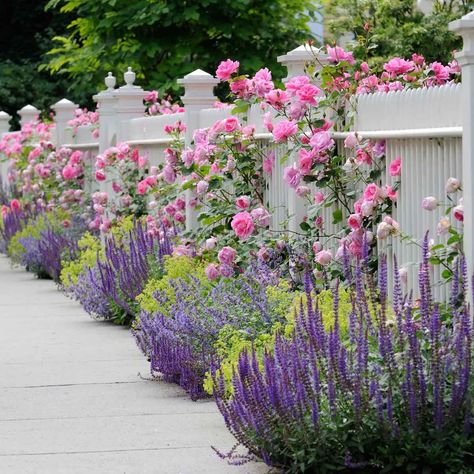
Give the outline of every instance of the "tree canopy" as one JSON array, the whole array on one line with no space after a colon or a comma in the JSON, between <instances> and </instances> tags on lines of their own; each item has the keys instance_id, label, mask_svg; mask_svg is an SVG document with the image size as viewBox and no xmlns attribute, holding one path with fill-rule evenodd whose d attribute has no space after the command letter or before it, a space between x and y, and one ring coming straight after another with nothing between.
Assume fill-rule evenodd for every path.
<instances>
[{"instance_id":1,"label":"tree canopy","mask_svg":"<svg viewBox=\"0 0 474 474\"><path fill-rule=\"evenodd\" d=\"M62 13L74 16L68 27L68 35L55 37L56 47L50 51L50 58L47 68L54 73L64 73L72 77L74 87L85 88L96 87L100 85L106 72L110 70L116 75L121 75L127 66L132 66L145 86L168 90L176 88L176 79L198 68L213 72L220 61L229 58L238 59L244 71L252 72L266 65L277 73L283 73L275 58L294 48L311 37L308 21L314 16L315 3L311 0L133 0L52 0L48 4L48 10L59 9Z\"/></svg>"}]
</instances>

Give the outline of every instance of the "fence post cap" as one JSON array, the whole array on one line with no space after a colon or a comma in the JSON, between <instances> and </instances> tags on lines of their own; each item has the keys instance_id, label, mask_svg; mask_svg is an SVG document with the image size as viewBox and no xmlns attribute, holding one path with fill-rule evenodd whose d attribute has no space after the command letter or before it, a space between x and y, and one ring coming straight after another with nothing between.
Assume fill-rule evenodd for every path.
<instances>
[{"instance_id":1,"label":"fence post cap","mask_svg":"<svg viewBox=\"0 0 474 474\"><path fill-rule=\"evenodd\" d=\"M12 118L8 113L4 111L0 111L0 120L3 121L8 121Z\"/></svg>"},{"instance_id":2,"label":"fence post cap","mask_svg":"<svg viewBox=\"0 0 474 474\"><path fill-rule=\"evenodd\" d=\"M456 20L451 21L449 24L449 30L455 32L462 34L463 31L471 29L474 29L474 11L471 12Z\"/></svg>"},{"instance_id":3,"label":"fence post cap","mask_svg":"<svg viewBox=\"0 0 474 474\"><path fill-rule=\"evenodd\" d=\"M314 47L308 44L303 44L283 55L277 57L277 61L285 65L287 63L294 62L298 62L310 60L316 57L321 61L327 60L327 55L320 50L322 49Z\"/></svg>"},{"instance_id":4,"label":"fence post cap","mask_svg":"<svg viewBox=\"0 0 474 474\"><path fill-rule=\"evenodd\" d=\"M215 85L219 83L219 79L216 78L210 74L200 69L196 69L196 70L186 75L182 78L177 80L178 84L181 84L185 86L189 84L204 84Z\"/></svg>"},{"instance_id":5,"label":"fence post cap","mask_svg":"<svg viewBox=\"0 0 474 474\"><path fill-rule=\"evenodd\" d=\"M455 57L461 66L472 65L474 64L474 10L460 18L449 23L449 30L459 34L463 39L463 49L455 53Z\"/></svg>"},{"instance_id":6,"label":"fence post cap","mask_svg":"<svg viewBox=\"0 0 474 474\"><path fill-rule=\"evenodd\" d=\"M61 110L66 110L75 109L79 107L78 105L69 100L65 98L63 98L51 106L52 109L56 111Z\"/></svg>"},{"instance_id":7,"label":"fence post cap","mask_svg":"<svg viewBox=\"0 0 474 474\"><path fill-rule=\"evenodd\" d=\"M35 112L40 113L40 112L37 108L30 104L28 104L21 108L18 112L20 113L24 112L28 113L32 113Z\"/></svg>"}]
</instances>

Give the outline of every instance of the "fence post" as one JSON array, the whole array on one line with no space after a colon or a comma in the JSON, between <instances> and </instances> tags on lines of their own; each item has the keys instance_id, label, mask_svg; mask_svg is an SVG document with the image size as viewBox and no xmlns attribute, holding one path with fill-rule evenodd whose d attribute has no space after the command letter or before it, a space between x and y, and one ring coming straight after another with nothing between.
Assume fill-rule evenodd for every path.
<instances>
[{"instance_id":1,"label":"fence post","mask_svg":"<svg viewBox=\"0 0 474 474\"><path fill-rule=\"evenodd\" d=\"M115 144L116 138L116 113L115 109L116 103L116 91L115 87L116 83L116 79L110 71L104 81L107 89L100 92L92 97L97 104L99 109L99 154L103 153L106 149Z\"/></svg>"},{"instance_id":2,"label":"fence post","mask_svg":"<svg viewBox=\"0 0 474 474\"><path fill-rule=\"evenodd\" d=\"M464 247L468 268L468 276L473 275L474 267L474 208L473 204L474 194L474 11L457 20L453 21L449 25L450 30L462 36L463 40L463 49L459 52L455 56L462 68L462 125L463 129L462 138L462 175L464 218ZM473 302L470 297L471 305Z\"/></svg>"},{"instance_id":3,"label":"fence post","mask_svg":"<svg viewBox=\"0 0 474 474\"><path fill-rule=\"evenodd\" d=\"M3 134L8 133L10 129L10 125L9 122L12 117L7 113L3 111L0 111L0 139Z\"/></svg>"},{"instance_id":4,"label":"fence post","mask_svg":"<svg viewBox=\"0 0 474 474\"><path fill-rule=\"evenodd\" d=\"M33 121L39 116L40 112L37 108L31 105L27 105L18 111L18 113L20 116L20 123L22 126L25 124Z\"/></svg>"},{"instance_id":5,"label":"fence post","mask_svg":"<svg viewBox=\"0 0 474 474\"><path fill-rule=\"evenodd\" d=\"M0 111L0 140L4 134L8 133L10 128L9 121L12 117L7 113L3 111ZM8 165L7 161L2 161L4 162L0 162L0 191L5 182L6 182L8 169Z\"/></svg>"},{"instance_id":6,"label":"fence post","mask_svg":"<svg viewBox=\"0 0 474 474\"><path fill-rule=\"evenodd\" d=\"M75 115L75 111L79 106L71 101L67 99L63 98L50 107L55 111L55 133L56 145L58 148L66 143L66 129L70 120L74 119Z\"/></svg>"},{"instance_id":7,"label":"fence post","mask_svg":"<svg viewBox=\"0 0 474 474\"><path fill-rule=\"evenodd\" d=\"M125 141L129 138L128 134L129 128L127 122L132 119L143 116L145 112L145 107L143 103L143 99L146 93L140 86L134 85L136 75L130 66L124 74L125 85L116 90L116 95L117 99L116 106L117 134L117 143Z\"/></svg>"},{"instance_id":8,"label":"fence post","mask_svg":"<svg viewBox=\"0 0 474 474\"><path fill-rule=\"evenodd\" d=\"M287 68L287 77L283 79L284 83L297 76L308 75L306 68L307 63L311 62L315 62L314 72L318 72L321 69L322 65L327 62L327 56L318 49L306 44L296 48L284 55L278 57L276 60ZM289 218L288 225L290 231L297 232L301 230L299 226L307 214L307 200L298 196L294 189L290 188L284 183L280 183L280 188L287 189L288 195L287 199L288 205L288 214ZM286 167L293 164L297 159L296 153L291 153L288 162L282 165ZM316 85L320 85L321 81L318 75L315 80ZM279 170L282 172L277 173L281 181L283 174L283 170ZM279 162L274 166L282 166Z\"/></svg>"},{"instance_id":9,"label":"fence post","mask_svg":"<svg viewBox=\"0 0 474 474\"><path fill-rule=\"evenodd\" d=\"M185 135L185 145L189 147L192 143L194 131L199 128L199 123L200 111L204 109L211 108L217 99L214 95L214 87L220 82L210 74L204 71L197 69L177 81L180 85L184 86L185 93L181 98L185 108L185 123L187 128ZM186 229L189 231L197 228L197 212L189 204L195 197L193 191L187 189L186 194Z\"/></svg>"}]
</instances>

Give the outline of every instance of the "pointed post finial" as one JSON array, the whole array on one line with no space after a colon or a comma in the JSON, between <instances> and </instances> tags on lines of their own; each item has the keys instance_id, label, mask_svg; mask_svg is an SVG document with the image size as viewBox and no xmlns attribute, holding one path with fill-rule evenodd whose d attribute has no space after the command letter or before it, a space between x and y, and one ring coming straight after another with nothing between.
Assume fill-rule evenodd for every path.
<instances>
[{"instance_id":1,"label":"pointed post finial","mask_svg":"<svg viewBox=\"0 0 474 474\"><path fill-rule=\"evenodd\" d=\"M124 79L127 87L133 87L136 79L136 75L135 72L133 72L131 67L128 67L127 71L124 74Z\"/></svg>"},{"instance_id":2,"label":"pointed post finial","mask_svg":"<svg viewBox=\"0 0 474 474\"><path fill-rule=\"evenodd\" d=\"M104 81L107 88L107 91L111 92L114 91L116 83L116 79L113 75L112 72L109 71L107 76L106 76Z\"/></svg>"},{"instance_id":3,"label":"pointed post finial","mask_svg":"<svg viewBox=\"0 0 474 474\"><path fill-rule=\"evenodd\" d=\"M9 126L10 128L9 122L12 117L7 113L3 111L0 111L0 137L5 133L9 132Z\"/></svg>"},{"instance_id":4,"label":"pointed post finial","mask_svg":"<svg viewBox=\"0 0 474 474\"><path fill-rule=\"evenodd\" d=\"M308 44L304 44L296 48L284 55L278 57L277 61L285 66L288 71L287 76L282 82L286 82L293 77L304 75L306 75L306 65L311 62L316 62L316 70L321 69L321 65L327 62L327 56L318 48L316 48Z\"/></svg>"}]
</instances>

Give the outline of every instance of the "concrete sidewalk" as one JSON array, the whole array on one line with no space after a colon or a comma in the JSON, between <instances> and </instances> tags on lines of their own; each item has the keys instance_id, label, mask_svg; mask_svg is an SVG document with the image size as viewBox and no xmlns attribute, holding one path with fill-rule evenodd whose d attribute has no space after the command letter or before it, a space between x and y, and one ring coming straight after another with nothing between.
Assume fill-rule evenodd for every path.
<instances>
[{"instance_id":1,"label":"concrete sidewalk","mask_svg":"<svg viewBox=\"0 0 474 474\"><path fill-rule=\"evenodd\" d=\"M127 330L109 323L94 321L79 306L60 293L51 281L38 280L21 269L11 269L9 261L4 256L0 258L0 474L107 473L220 473L263 473L268 471L262 464L250 464L239 467L229 466L215 455L210 445L227 451L234 443L212 401L191 402L178 386L143 380L138 375L149 376L148 364L135 345L134 340Z\"/></svg>"}]
</instances>

